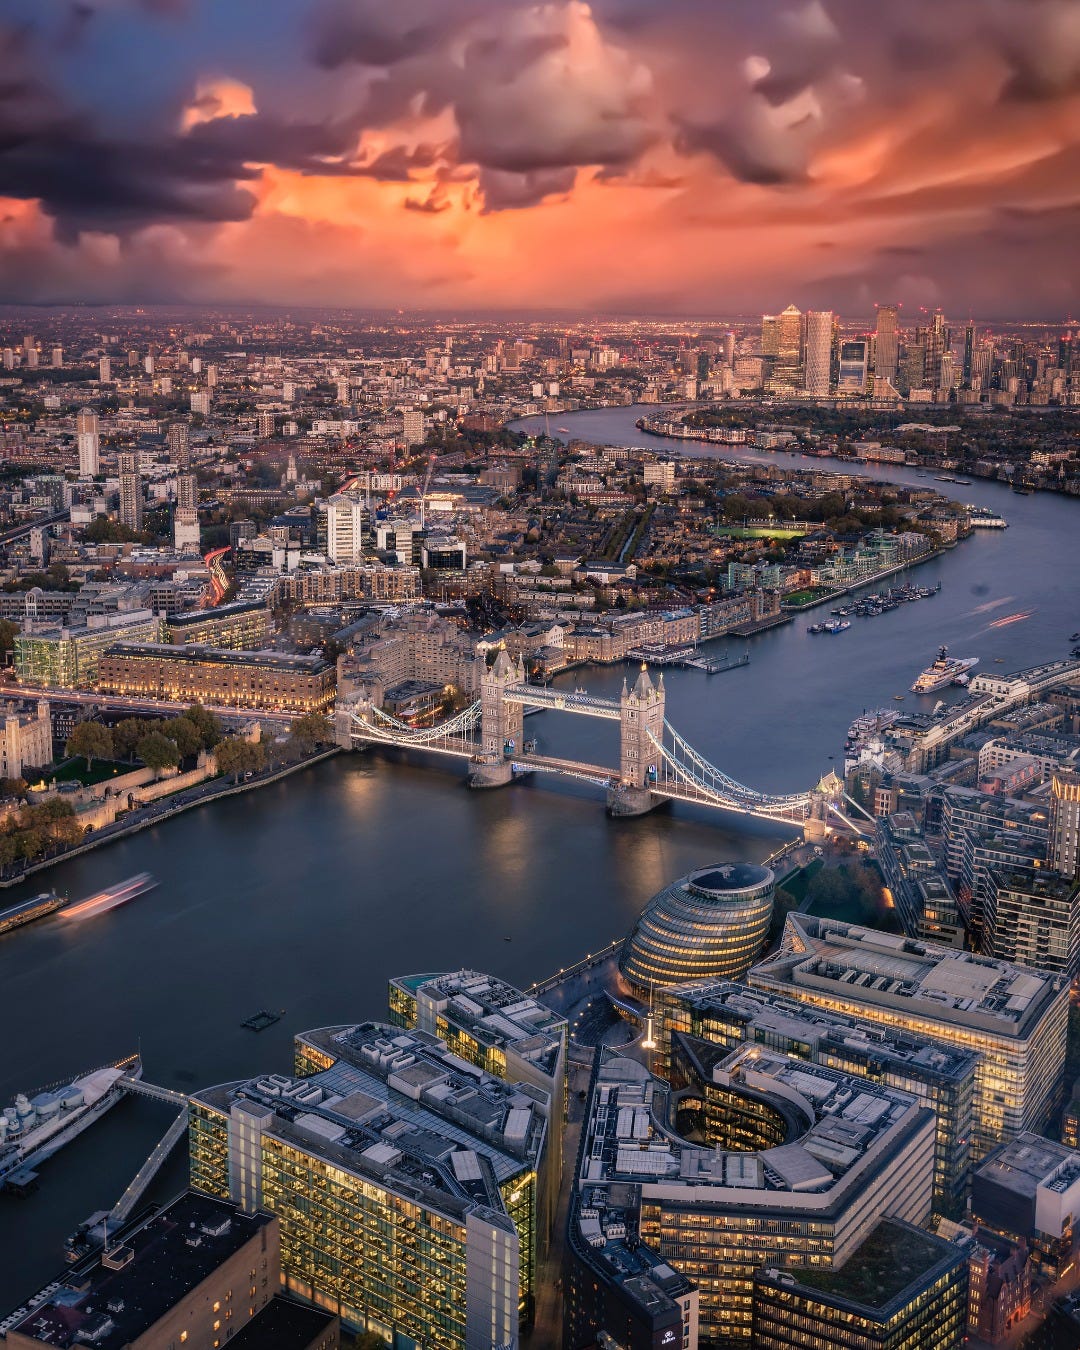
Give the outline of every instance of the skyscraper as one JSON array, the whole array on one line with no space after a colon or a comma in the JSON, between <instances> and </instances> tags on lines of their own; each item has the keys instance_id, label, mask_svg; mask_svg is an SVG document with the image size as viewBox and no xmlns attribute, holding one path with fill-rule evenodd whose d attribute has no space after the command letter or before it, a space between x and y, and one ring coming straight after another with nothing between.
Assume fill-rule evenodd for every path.
<instances>
[{"instance_id":1,"label":"skyscraper","mask_svg":"<svg viewBox=\"0 0 1080 1350\"><path fill-rule=\"evenodd\" d=\"M927 386L933 389L943 388L943 358L950 345L950 335L943 313L936 310L930 326L926 331L925 377Z\"/></svg>"},{"instance_id":2,"label":"skyscraper","mask_svg":"<svg viewBox=\"0 0 1080 1350\"><path fill-rule=\"evenodd\" d=\"M868 342L864 339L843 341L840 348L838 388L841 393L864 393L867 385L868 355Z\"/></svg>"},{"instance_id":3,"label":"skyscraper","mask_svg":"<svg viewBox=\"0 0 1080 1350\"><path fill-rule=\"evenodd\" d=\"M972 324L968 324L965 329L964 351L962 373L962 381L965 388L971 387L975 364L976 327Z\"/></svg>"},{"instance_id":4,"label":"skyscraper","mask_svg":"<svg viewBox=\"0 0 1080 1350\"><path fill-rule=\"evenodd\" d=\"M97 476L100 468L100 442L97 416L90 408L84 407L78 413L76 419L76 428L80 475L88 477Z\"/></svg>"},{"instance_id":5,"label":"skyscraper","mask_svg":"<svg viewBox=\"0 0 1080 1350\"><path fill-rule=\"evenodd\" d=\"M895 384L897 379L899 359L899 345L898 306L891 304L879 306L877 310L876 339L875 376Z\"/></svg>"},{"instance_id":6,"label":"skyscraper","mask_svg":"<svg viewBox=\"0 0 1080 1350\"><path fill-rule=\"evenodd\" d=\"M184 422L174 422L169 426L167 434L167 442L170 456L180 469L187 469L190 463L190 433L188 424Z\"/></svg>"},{"instance_id":7,"label":"skyscraper","mask_svg":"<svg viewBox=\"0 0 1080 1350\"><path fill-rule=\"evenodd\" d=\"M99 360L99 381L102 383L111 383L111 361L109 357L102 355Z\"/></svg>"},{"instance_id":8,"label":"skyscraper","mask_svg":"<svg viewBox=\"0 0 1080 1350\"><path fill-rule=\"evenodd\" d=\"M197 506L197 484L196 475L189 473L181 473L177 478L176 510L174 517L174 546L178 552L199 552L200 540Z\"/></svg>"},{"instance_id":9,"label":"skyscraper","mask_svg":"<svg viewBox=\"0 0 1080 1350\"><path fill-rule=\"evenodd\" d=\"M1052 785L1049 863L1052 869L1068 878L1080 878L1080 773L1072 770L1058 769L1052 775Z\"/></svg>"},{"instance_id":10,"label":"skyscraper","mask_svg":"<svg viewBox=\"0 0 1080 1350\"><path fill-rule=\"evenodd\" d=\"M805 321L802 312L794 305L789 305L782 313L771 320L770 346L774 340L776 349L771 372L766 381L766 389L776 393L789 394L799 391L803 386L803 363L805 340ZM763 319L763 355L765 352L766 319Z\"/></svg>"},{"instance_id":11,"label":"skyscraper","mask_svg":"<svg viewBox=\"0 0 1080 1350\"><path fill-rule=\"evenodd\" d=\"M806 317L805 372L805 389L807 394L814 396L825 396L829 393L833 327L834 317L832 311L808 311Z\"/></svg>"},{"instance_id":12,"label":"skyscraper","mask_svg":"<svg viewBox=\"0 0 1080 1350\"><path fill-rule=\"evenodd\" d=\"M119 500L119 520L122 525L133 531L142 530L143 512L142 482L138 471L138 459L134 453L122 453L118 456L120 489Z\"/></svg>"}]
</instances>

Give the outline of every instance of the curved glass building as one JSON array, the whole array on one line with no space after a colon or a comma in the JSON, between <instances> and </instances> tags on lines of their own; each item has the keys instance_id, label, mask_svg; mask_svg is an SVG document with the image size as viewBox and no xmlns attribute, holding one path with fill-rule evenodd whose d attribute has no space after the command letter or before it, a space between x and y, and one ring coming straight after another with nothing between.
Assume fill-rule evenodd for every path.
<instances>
[{"instance_id":1,"label":"curved glass building","mask_svg":"<svg viewBox=\"0 0 1080 1350\"><path fill-rule=\"evenodd\" d=\"M620 969L627 982L639 993L648 994L650 988L707 978L741 979L764 948L771 920L776 878L768 867L745 863L723 863L700 869L676 881L653 896L638 919L620 957Z\"/></svg>"}]
</instances>

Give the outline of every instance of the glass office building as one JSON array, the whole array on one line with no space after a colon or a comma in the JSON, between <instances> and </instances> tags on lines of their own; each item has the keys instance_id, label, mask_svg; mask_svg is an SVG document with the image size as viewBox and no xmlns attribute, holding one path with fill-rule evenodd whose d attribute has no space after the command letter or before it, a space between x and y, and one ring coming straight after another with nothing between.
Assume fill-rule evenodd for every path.
<instances>
[{"instance_id":1,"label":"glass office building","mask_svg":"<svg viewBox=\"0 0 1080 1350\"><path fill-rule=\"evenodd\" d=\"M537 1177L546 1156L549 1103L536 1087L503 1082L463 1064L438 1038L373 1022L309 1032L298 1038L298 1057L317 1070L302 1079L276 1074L201 1091L192 1098L189 1135L192 1186L203 1192L230 1199L248 1213L262 1208L280 1219L283 1276L286 1289L340 1315L346 1327L377 1332L402 1349L461 1350L517 1345L519 1323L530 1316L535 1290Z\"/></svg>"}]
</instances>

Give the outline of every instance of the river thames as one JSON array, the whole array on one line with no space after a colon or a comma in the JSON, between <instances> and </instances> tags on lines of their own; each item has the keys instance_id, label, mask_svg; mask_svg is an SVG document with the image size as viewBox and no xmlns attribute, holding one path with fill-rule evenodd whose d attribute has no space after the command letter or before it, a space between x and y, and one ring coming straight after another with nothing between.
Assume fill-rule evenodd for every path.
<instances>
[{"instance_id":1,"label":"river thames","mask_svg":"<svg viewBox=\"0 0 1080 1350\"><path fill-rule=\"evenodd\" d=\"M265 789L198 809L61 866L4 897L7 904L50 885L77 897L145 869L161 884L135 903L79 925L50 919L0 938L4 1023L0 1102L140 1048L148 1079L183 1090L267 1070L290 1070L293 1031L383 1015L388 975L472 965L526 985L625 933L652 892L689 869L714 860L761 859L791 835L783 829L680 804L634 820L609 821L598 789L544 778L486 794L467 791L460 767L345 754ZM895 466L852 466L850 472L924 486L1002 511L1012 528L980 534L913 572L921 583L942 582L941 594L873 619L856 620L842 637L810 636L802 619L750 640L750 665L712 678L694 670L667 673L667 718L713 763L753 787L794 791L815 783L841 753L846 726L863 708L890 705L942 645L1000 671L1065 656L1080 619L1080 503L1048 495L1020 496L997 484L949 485ZM110 1207L170 1118L157 1105L126 1102L43 1168L41 1190L27 1199L0 1197L0 1310L9 1306L57 1271L63 1236L93 1209ZM546 712L526 724L545 752L616 764L617 726ZM561 415L559 425L596 442L693 452L701 448L647 437L633 425L640 408ZM613 695L628 671L622 667L576 671L563 682ZM829 460L725 450L722 457L802 468L848 469ZM281 1021L259 1036L241 1028L241 1021L263 1007L285 1011ZM1029 618L994 630L995 618L1029 612ZM175 1165L161 1187L177 1186L183 1167ZM904 707L928 706L908 694Z\"/></svg>"}]
</instances>

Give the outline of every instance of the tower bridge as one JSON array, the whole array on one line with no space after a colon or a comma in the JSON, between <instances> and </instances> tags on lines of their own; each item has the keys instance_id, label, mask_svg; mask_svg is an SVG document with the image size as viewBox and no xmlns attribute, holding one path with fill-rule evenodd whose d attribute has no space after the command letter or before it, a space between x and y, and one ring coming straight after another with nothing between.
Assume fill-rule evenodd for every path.
<instances>
[{"instance_id":1,"label":"tower bridge","mask_svg":"<svg viewBox=\"0 0 1080 1350\"><path fill-rule=\"evenodd\" d=\"M843 798L842 783L833 775L805 792L785 795L760 792L737 781L706 760L665 718L666 693L662 674L655 686L644 666L632 688L625 681L619 699L605 698L582 691L566 692L528 684L521 661L512 659L503 649L483 674L480 698L452 718L432 727L414 728L364 700L339 703L335 717L338 743L354 749L383 744L459 758L468 762L470 785L479 789L503 786L524 773L551 772L604 786L610 815L639 816L667 800L679 800L788 824L811 835L824 833L831 823L862 832L839 808ZM524 736L525 708L539 708L619 722L620 751L618 768L541 755Z\"/></svg>"}]
</instances>

